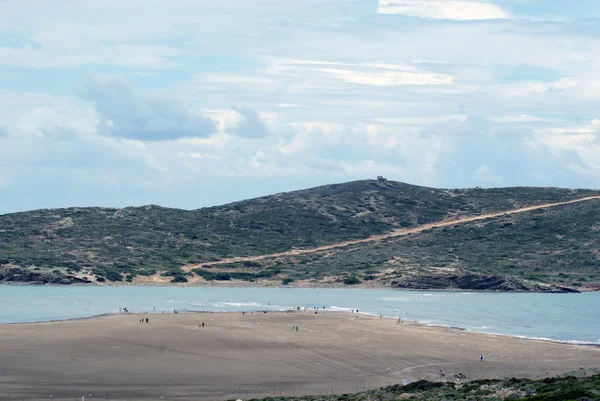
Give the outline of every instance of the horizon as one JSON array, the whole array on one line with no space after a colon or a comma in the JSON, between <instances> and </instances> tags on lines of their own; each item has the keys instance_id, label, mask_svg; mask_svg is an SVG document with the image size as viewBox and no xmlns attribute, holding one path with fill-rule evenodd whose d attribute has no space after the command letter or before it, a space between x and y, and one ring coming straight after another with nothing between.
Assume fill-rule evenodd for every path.
<instances>
[{"instance_id":1,"label":"horizon","mask_svg":"<svg viewBox=\"0 0 600 401\"><path fill-rule=\"evenodd\" d=\"M598 188L600 180L600 55L592 50L600 45L600 3L589 0L568 4L560 0L392 0L220 1L60 0L50 3L39 0L0 1L0 176L0 214L70 207L118 207L154 205L191 210L279 193L383 175L391 180L434 188L521 187Z\"/></svg>"},{"instance_id":2,"label":"horizon","mask_svg":"<svg viewBox=\"0 0 600 401\"><path fill-rule=\"evenodd\" d=\"M352 181L338 182L309 187L293 189L288 191L270 193L250 198L237 199L229 202L192 208L188 208L174 207L157 204L144 204L120 206L82 205L74 205L65 207L32 209L3 213L0 212L0 216L5 215L30 212L44 210L52 210L86 208L115 209L155 207L187 211L195 211L207 208L219 207L241 202L252 200L288 193L307 191L327 186L349 184L353 183L371 181L376 183L378 179L370 179L366 178ZM392 180L388 179L386 182L427 188L439 190L462 190L477 189L488 190L497 189L526 188L548 188L568 190L600 190L600 188L579 188L557 187L550 186L544 187L521 186L485 187L473 187L451 188L431 187L413 184L405 182Z\"/></svg>"}]
</instances>

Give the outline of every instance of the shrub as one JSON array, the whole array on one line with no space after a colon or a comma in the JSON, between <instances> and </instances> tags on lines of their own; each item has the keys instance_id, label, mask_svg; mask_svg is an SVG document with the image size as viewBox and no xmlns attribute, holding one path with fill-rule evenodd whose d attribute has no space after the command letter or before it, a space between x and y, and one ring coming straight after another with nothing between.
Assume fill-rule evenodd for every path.
<instances>
[{"instance_id":1,"label":"shrub","mask_svg":"<svg viewBox=\"0 0 600 401\"><path fill-rule=\"evenodd\" d=\"M217 273L214 275L214 279L218 281L227 281L231 279L230 275L226 273Z\"/></svg>"},{"instance_id":2,"label":"shrub","mask_svg":"<svg viewBox=\"0 0 600 401\"><path fill-rule=\"evenodd\" d=\"M282 281L282 285L288 285L293 282L294 282L294 280L290 278L284 278Z\"/></svg>"},{"instance_id":3,"label":"shrub","mask_svg":"<svg viewBox=\"0 0 600 401\"><path fill-rule=\"evenodd\" d=\"M182 274L182 272L178 270L169 270L160 274L162 275L160 276L165 277L174 277L178 276Z\"/></svg>"},{"instance_id":4,"label":"shrub","mask_svg":"<svg viewBox=\"0 0 600 401\"><path fill-rule=\"evenodd\" d=\"M253 261L245 261L243 264L244 267L248 268L257 267L261 267L262 265L260 263Z\"/></svg>"},{"instance_id":5,"label":"shrub","mask_svg":"<svg viewBox=\"0 0 600 401\"><path fill-rule=\"evenodd\" d=\"M112 271L107 271L105 275L105 278L109 280L115 282L124 280L123 279L123 277L118 272Z\"/></svg>"},{"instance_id":6,"label":"shrub","mask_svg":"<svg viewBox=\"0 0 600 401\"><path fill-rule=\"evenodd\" d=\"M354 285L359 284L362 282L358 278L354 276L349 276L351 277L346 277L343 282L346 285Z\"/></svg>"},{"instance_id":7,"label":"shrub","mask_svg":"<svg viewBox=\"0 0 600 401\"><path fill-rule=\"evenodd\" d=\"M182 275L177 275L179 276L175 276L171 281L171 283L186 283L188 282L187 278Z\"/></svg>"}]
</instances>

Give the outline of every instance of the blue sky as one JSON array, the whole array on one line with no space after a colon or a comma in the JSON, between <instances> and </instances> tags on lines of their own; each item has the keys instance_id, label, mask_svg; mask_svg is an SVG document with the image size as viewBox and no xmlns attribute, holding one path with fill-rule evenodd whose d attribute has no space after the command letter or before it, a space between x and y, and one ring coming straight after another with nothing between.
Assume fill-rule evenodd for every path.
<instances>
[{"instance_id":1,"label":"blue sky","mask_svg":"<svg viewBox=\"0 0 600 401\"><path fill-rule=\"evenodd\" d=\"M384 175L393 180L438 187L521 186L600 187L600 5L597 1L531 0L235 0L54 0L0 0L0 213L42 208L77 206L118 206L152 204L193 209L282 191Z\"/></svg>"}]
</instances>

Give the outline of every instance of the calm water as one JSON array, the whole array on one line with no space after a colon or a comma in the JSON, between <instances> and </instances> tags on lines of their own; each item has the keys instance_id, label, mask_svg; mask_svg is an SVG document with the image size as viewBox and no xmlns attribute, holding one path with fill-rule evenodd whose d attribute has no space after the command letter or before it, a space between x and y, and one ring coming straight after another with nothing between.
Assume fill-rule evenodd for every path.
<instances>
[{"instance_id":1,"label":"calm water","mask_svg":"<svg viewBox=\"0 0 600 401\"><path fill-rule=\"evenodd\" d=\"M156 306L156 313L177 311L236 311L283 310L298 306L338 309L358 308L360 312L418 321L425 323L460 327L474 331L600 344L600 293L571 294L469 293L347 289L225 288L126 287L65 287L43 286L14 286L0 285L0 323L10 323L40 321L81 317L118 312L120 307L126 307L135 312L152 312Z\"/></svg>"}]
</instances>

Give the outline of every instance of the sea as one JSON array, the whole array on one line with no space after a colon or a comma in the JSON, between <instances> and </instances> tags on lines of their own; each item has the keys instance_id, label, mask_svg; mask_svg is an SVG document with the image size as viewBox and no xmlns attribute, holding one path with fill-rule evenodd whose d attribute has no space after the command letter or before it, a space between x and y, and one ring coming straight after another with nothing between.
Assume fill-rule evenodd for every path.
<instances>
[{"instance_id":1,"label":"sea","mask_svg":"<svg viewBox=\"0 0 600 401\"><path fill-rule=\"evenodd\" d=\"M285 311L296 307L344 311L358 310L359 313L420 322L426 324L453 327L472 331L588 345L600 345L600 293L564 294L466 292L410 291L371 289L330 289L262 288L101 286L95 287L73 286L24 286L0 285L0 324L61 320L88 317L119 312L120 308L128 308L129 312L152 313L218 312Z\"/></svg>"}]
</instances>

